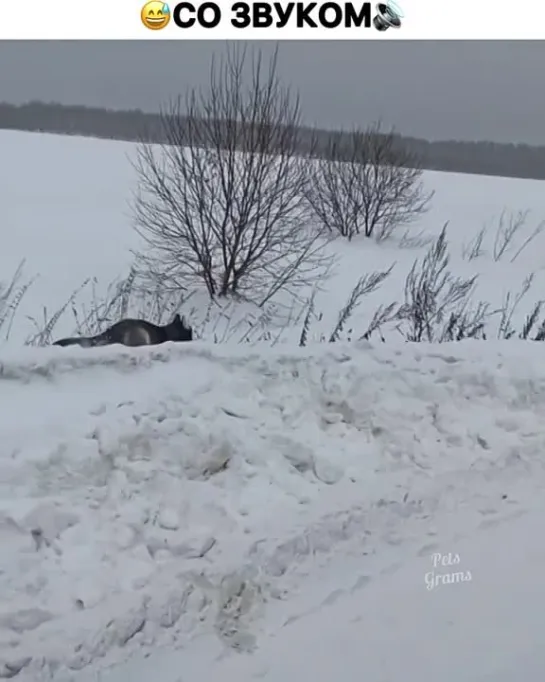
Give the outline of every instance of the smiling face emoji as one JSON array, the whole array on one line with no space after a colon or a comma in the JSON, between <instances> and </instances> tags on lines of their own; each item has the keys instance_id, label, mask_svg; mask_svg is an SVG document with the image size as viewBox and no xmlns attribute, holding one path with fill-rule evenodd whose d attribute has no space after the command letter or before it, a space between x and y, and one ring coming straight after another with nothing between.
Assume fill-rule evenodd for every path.
<instances>
[{"instance_id":1,"label":"smiling face emoji","mask_svg":"<svg viewBox=\"0 0 545 682\"><path fill-rule=\"evenodd\" d=\"M170 20L170 10L167 4L158 0L152 0L144 5L141 11L141 18L142 22L148 29L155 30L160 30L166 27Z\"/></svg>"}]
</instances>

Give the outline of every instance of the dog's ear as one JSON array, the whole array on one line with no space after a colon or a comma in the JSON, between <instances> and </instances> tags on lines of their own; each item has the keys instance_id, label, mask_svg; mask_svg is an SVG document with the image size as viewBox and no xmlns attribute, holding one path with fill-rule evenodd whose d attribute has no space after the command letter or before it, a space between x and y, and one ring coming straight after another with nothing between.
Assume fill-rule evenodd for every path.
<instances>
[{"instance_id":1,"label":"dog's ear","mask_svg":"<svg viewBox=\"0 0 545 682\"><path fill-rule=\"evenodd\" d=\"M181 322L180 315L178 314L176 314L173 320L174 325L175 324L179 324Z\"/></svg>"}]
</instances>

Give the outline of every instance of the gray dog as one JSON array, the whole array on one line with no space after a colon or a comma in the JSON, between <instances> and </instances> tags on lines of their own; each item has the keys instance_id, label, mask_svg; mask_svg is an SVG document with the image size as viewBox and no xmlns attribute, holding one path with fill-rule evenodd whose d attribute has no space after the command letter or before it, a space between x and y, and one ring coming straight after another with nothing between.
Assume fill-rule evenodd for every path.
<instances>
[{"instance_id":1,"label":"gray dog","mask_svg":"<svg viewBox=\"0 0 545 682\"><path fill-rule=\"evenodd\" d=\"M168 341L179 342L192 341L193 335L192 328L186 324L185 318L181 318L178 313L169 324L162 326L155 325L144 320L134 319L126 319L119 321L97 336L89 337L77 337L60 339L52 345L65 346L78 345L82 347L93 347L120 344L131 347L161 344Z\"/></svg>"}]
</instances>

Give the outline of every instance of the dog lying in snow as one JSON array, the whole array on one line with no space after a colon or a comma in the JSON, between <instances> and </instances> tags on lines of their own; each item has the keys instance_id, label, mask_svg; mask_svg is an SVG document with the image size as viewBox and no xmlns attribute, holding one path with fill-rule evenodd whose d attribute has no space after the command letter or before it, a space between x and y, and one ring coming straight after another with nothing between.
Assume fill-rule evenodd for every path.
<instances>
[{"instance_id":1,"label":"dog lying in snow","mask_svg":"<svg viewBox=\"0 0 545 682\"><path fill-rule=\"evenodd\" d=\"M85 348L118 344L132 347L161 344L169 341L178 342L192 341L193 335L192 329L180 315L176 314L173 321L163 326L159 326L143 320L135 319L124 319L114 324L101 334L91 337L74 337L61 339L52 344L63 347L77 345Z\"/></svg>"}]
</instances>

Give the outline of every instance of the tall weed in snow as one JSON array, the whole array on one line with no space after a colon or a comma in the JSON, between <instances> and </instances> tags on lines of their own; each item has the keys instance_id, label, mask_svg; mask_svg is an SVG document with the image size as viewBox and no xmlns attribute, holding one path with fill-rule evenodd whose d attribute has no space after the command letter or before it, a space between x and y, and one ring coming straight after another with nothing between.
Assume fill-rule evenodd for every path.
<instances>
[{"instance_id":1,"label":"tall weed in snow","mask_svg":"<svg viewBox=\"0 0 545 682\"><path fill-rule=\"evenodd\" d=\"M519 257L545 229L545 221L540 221L531 232L528 228L529 211L519 211L515 212L504 209L500 215L494 228L489 224L483 226L472 240L462 246L462 256L465 260L472 261L487 254L486 241L488 235L493 229L494 237L489 249L494 261L499 262L510 255L510 262L514 263Z\"/></svg>"},{"instance_id":2,"label":"tall weed in snow","mask_svg":"<svg viewBox=\"0 0 545 682\"><path fill-rule=\"evenodd\" d=\"M468 339L485 340L490 337L506 340L514 338L539 341L545 340L545 319L540 317L544 301L538 300L526 316L519 332L514 325L514 318L523 301L531 290L534 279L533 272L526 277L519 292L507 292L499 308L493 309L488 302L474 300L475 288L479 275L467 278L458 277L449 269L450 259L447 236L447 224L422 261L416 260L406 279L405 286L405 304L398 315L402 322L397 326L407 341L440 343ZM509 241L502 238L497 243L496 255L500 258L509 248ZM476 253L479 247L480 238L474 245ZM516 252L514 258L520 253L520 247ZM515 233L509 230L511 236Z\"/></svg>"},{"instance_id":3,"label":"tall weed in snow","mask_svg":"<svg viewBox=\"0 0 545 682\"><path fill-rule=\"evenodd\" d=\"M354 334L354 328L346 328L356 310L365 296L377 290L390 275L394 267L393 264L388 270L370 273L360 277L344 305L338 313L336 322L329 335L322 334L318 337L320 342L334 343L344 339L343 334L346 330L346 340L351 340ZM381 328L394 320L399 319L400 309L396 301L386 305L380 305L375 311L372 318L364 332L357 335L360 339L369 339L375 332L380 333ZM316 315L315 306L315 293L314 291L308 302L299 337L299 346L306 346L309 342L312 325L315 320L322 321L323 315Z\"/></svg>"},{"instance_id":4,"label":"tall weed in snow","mask_svg":"<svg viewBox=\"0 0 545 682\"><path fill-rule=\"evenodd\" d=\"M468 316L467 309L478 276L463 278L456 277L449 268L450 259L447 237L447 225L445 225L436 241L432 245L422 261L415 261L406 279L405 286L405 309L402 323L400 326L407 341L418 342L424 341L429 342L440 340L439 329L452 329L455 325L454 321L464 315ZM470 336L477 332L468 329Z\"/></svg>"},{"instance_id":5,"label":"tall weed in snow","mask_svg":"<svg viewBox=\"0 0 545 682\"><path fill-rule=\"evenodd\" d=\"M386 342L399 332L407 342L439 343L474 339L485 340L489 338L545 341L544 301L540 299L525 313L523 306L530 296L535 278L533 272L526 277L519 291L508 291L497 308L474 297L478 276L460 277L451 270L446 224L423 258L415 260L406 278L399 302L392 300L382 303L363 319L356 312L366 296L379 289L392 273L394 265L386 270L363 274L330 324L329 331L323 327L330 322L316 308L320 286L316 284L306 304L293 297L291 305L272 303L266 305L249 307L233 299L227 299L221 303L200 297L196 290L185 293L165 291L160 285L153 291L141 289L135 269L124 278L113 282L101 293L96 279L84 281L56 311L50 311L44 306L41 318L31 318L35 330L26 340L27 345L42 346L51 344L61 323L65 334L67 316L72 319L74 335L95 335L122 318L131 317L144 319L163 325L177 312L183 312L191 321L196 338L219 344L229 343L274 345L281 342L294 343L305 346L313 342L330 343L377 337ZM0 328L3 338L7 340L22 300L34 280L24 279L22 262L8 284L0 285Z\"/></svg>"},{"instance_id":6,"label":"tall weed in snow","mask_svg":"<svg viewBox=\"0 0 545 682\"><path fill-rule=\"evenodd\" d=\"M498 326L497 338L502 339L510 339L516 337L523 340L532 340L541 341L545 340L545 318L540 318L544 301L541 300L534 304L532 310L526 317L522 327L518 334L513 324L513 318L520 305L530 291L534 281L535 273L530 273L523 282L520 290L515 294L509 292L505 295L502 307L499 312L500 318L500 322Z\"/></svg>"},{"instance_id":7,"label":"tall weed in snow","mask_svg":"<svg viewBox=\"0 0 545 682\"><path fill-rule=\"evenodd\" d=\"M353 320L354 314L366 296L380 287L392 272L393 266L386 271L370 273L361 277L338 312L329 332L323 331L324 314L316 311L316 290L304 306L294 305L282 325L278 325L277 310L273 304L240 314L235 301L228 301L222 307L209 300L204 309L196 305L190 306L192 294L176 300L159 291L155 296L144 295L134 284L132 273L126 278L110 284L104 297L96 293L96 281L87 281L69 296L65 304L51 314L44 307L42 319L32 319L36 330L26 341L26 345L43 346L51 344L59 322L68 315L73 319L73 335L94 335L125 316L142 318L161 325L182 307L194 327L195 337L217 344L234 343L275 345L281 341L306 346L314 342L329 343L377 337L385 343L399 331L407 341L436 343L489 338L545 341L545 318L542 314L544 301L536 302L525 316L518 332L514 320L532 287L533 275L526 278L519 292L507 292L499 308L493 310L488 302L472 300L472 279L465 280L452 274L445 265L444 237L440 237L440 243L434 245L424 260L415 262L405 282L406 302L400 304L395 301L379 304L365 324ZM17 310L15 297L9 318L11 324ZM297 340L292 334L300 324ZM12 291L21 293L24 289L15 287ZM84 303L80 300L80 295L88 300ZM93 299L88 301L89 288Z\"/></svg>"},{"instance_id":8,"label":"tall weed in snow","mask_svg":"<svg viewBox=\"0 0 545 682\"><path fill-rule=\"evenodd\" d=\"M6 282L0 281L0 333L4 340L8 340L17 311L25 295L35 280L23 280L24 259L19 264L11 278Z\"/></svg>"}]
</instances>

